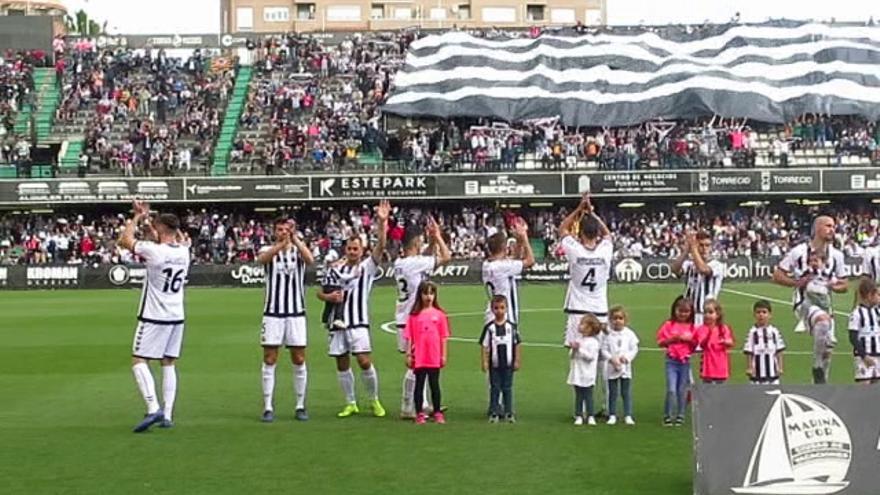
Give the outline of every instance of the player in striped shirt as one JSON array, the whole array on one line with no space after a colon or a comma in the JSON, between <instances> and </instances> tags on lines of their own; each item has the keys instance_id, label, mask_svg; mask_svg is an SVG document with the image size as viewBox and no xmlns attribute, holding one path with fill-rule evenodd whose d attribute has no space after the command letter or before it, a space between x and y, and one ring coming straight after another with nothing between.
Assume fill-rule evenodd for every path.
<instances>
[{"instance_id":1,"label":"player in striped shirt","mask_svg":"<svg viewBox=\"0 0 880 495\"><path fill-rule=\"evenodd\" d=\"M773 274L773 281L781 285L794 288L793 303L794 309L799 319L804 321L814 340L812 373L814 383L819 384L827 383L830 369L832 350L836 343L831 304L831 292L844 293L848 290L843 253L833 246L835 225L833 218L826 216L820 216L815 219L813 226L813 238L808 242L797 245L780 261Z\"/></svg>"},{"instance_id":2,"label":"player in striped shirt","mask_svg":"<svg viewBox=\"0 0 880 495\"><path fill-rule=\"evenodd\" d=\"M785 348L785 344L781 334L777 328L769 323L772 316L772 308L769 302L765 300L759 300L753 306L755 322L754 326L750 329L744 344L744 350L747 360L747 373L753 384L778 384L780 377L783 373L783 352Z\"/></svg>"},{"instance_id":3,"label":"player in striped shirt","mask_svg":"<svg viewBox=\"0 0 880 495\"><path fill-rule=\"evenodd\" d=\"M498 295L504 296L507 302L508 310L507 320L515 324L519 324L519 311L520 303L518 294L517 279L522 276L523 271L534 265L535 261L533 251L528 238L528 227L524 219L518 218L512 226L513 234L516 240L516 244L513 250L515 257L511 257L508 253L508 238L503 232L496 233L489 237L487 242L489 254L482 266L482 280L487 289L489 299L485 316L485 324L495 320L491 306L492 297Z\"/></svg>"},{"instance_id":4,"label":"player in striped shirt","mask_svg":"<svg viewBox=\"0 0 880 495\"><path fill-rule=\"evenodd\" d=\"M694 323L698 326L703 324L703 315L706 302L711 299L718 299L720 294L725 271L725 263L712 258L712 236L707 232L702 231L698 233L688 232L685 237L686 241L681 255L671 265L672 271L678 276L685 275L686 285L685 296L694 304Z\"/></svg>"},{"instance_id":5,"label":"player in striped shirt","mask_svg":"<svg viewBox=\"0 0 880 495\"><path fill-rule=\"evenodd\" d=\"M404 336L404 330L417 296L417 289L422 282L427 280L432 272L439 266L447 264L451 259L451 253L442 235L442 231L433 218L429 218L426 227L431 255L425 255L421 229L415 225L409 225L405 231L402 255L393 262L393 273L398 291L398 297L395 306L395 316L398 340L398 352L406 353L408 344ZM402 389L401 410L400 415L402 419L415 419L415 406L413 402L416 378L412 369L407 368L404 375Z\"/></svg>"},{"instance_id":6,"label":"player in striped shirt","mask_svg":"<svg viewBox=\"0 0 880 495\"><path fill-rule=\"evenodd\" d=\"M293 368L293 381L296 398L295 419L302 421L309 419L305 405L307 383L307 367L305 361L305 352L307 344L307 333L305 295L305 268L314 262L313 255L296 231L296 223L286 218L278 218L274 223L275 243L271 246L263 248L257 256L257 261L265 267L265 292L261 330L261 343L263 350L262 377L262 389L264 401L262 422L274 422L274 409L273 402L275 382L275 371L280 346L289 347Z\"/></svg>"},{"instance_id":7,"label":"player in striped shirt","mask_svg":"<svg viewBox=\"0 0 880 495\"><path fill-rule=\"evenodd\" d=\"M865 383L877 383L880 379L880 336L880 292L875 281L864 277L859 283L858 292L858 304L853 310L849 319L849 339L854 351L855 381Z\"/></svg>"},{"instance_id":8,"label":"player in striped shirt","mask_svg":"<svg viewBox=\"0 0 880 495\"><path fill-rule=\"evenodd\" d=\"M190 262L190 243L181 231L178 218L171 214L162 214L146 224L148 231L146 237L158 241L136 240L135 232L139 224L150 218L149 204L136 201L133 206L134 216L126 225L117 246L134 253L145 260L147 274L144 283L137 317L138 323L132 350L133 361L132 370L138 387L147 407L147 415L133 430L137 433L144 432L157 422L162 427L171 427L174 403L176 398L177 376L175 364L180 355L184 329L184 288ZM157 399L154 380L149 367L149 361L161 361L163 381L163 408Z\"/></svg>"},{"instance_id":9,"label":"player in striped shirt","mask_svg":"<svg viewBox=\"0 0 880 495\"><path fill-rule=\"evenodd\" d=\"M369 256L364 257L366 247L360 236L353 236L346 241L344 263L337 267L343 275L358 271L359 275L346 283L343 289L330 292L318 291L317 296L323 302L344 303L343 316L345 329L331 331L329 337L329 353L336 361L339 383L347 402L344 408L337 416L343 418L359 413L355 393L354 380L350 360L353 354L362 371L361 376L368 394L373 414L378 417L384 417L386 412L379 400L378 374L371 360L371 346L369 312L369 298L373 283L378 274L380 262L386 246L388 221L391 210L390 202L382 200L376 209L377 221L376 226L377 242Z\"/></svg>"}]
</instances>

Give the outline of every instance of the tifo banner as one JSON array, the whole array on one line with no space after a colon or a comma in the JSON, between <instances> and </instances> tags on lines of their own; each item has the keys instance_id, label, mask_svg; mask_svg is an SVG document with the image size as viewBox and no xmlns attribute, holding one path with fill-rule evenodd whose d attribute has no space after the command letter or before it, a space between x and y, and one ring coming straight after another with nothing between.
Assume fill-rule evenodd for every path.
<instances>
[{"instance_id":1,"label":"tifo banner","mask_svg":"<svg viewBox=\"0 0 880 495\"><path fill-rule=\"evenodd\" d=\"M863 386L805 386L697 385L694 397L694 495L774 494L797 495L817 494L874 495L878 493L877 467L880 463L880 424L875 417L880 405L880 394Z\"/></svg>"},{"instance_id":2,"label":"tifo banner","mask_svg":"<svg viewBox=\"0 0 880 495\"><path fill-rule=\"evenodd\" d=\"M0 288L18 289L37 288L112 288L141 287L145 276L145 267L137 265L110 265L97 267L40 265L0 267ZM258 287L264 283L265 272L262 266L257 264L236 265L193 265L190 269L187 284L191 286ZM672 260L664 258L623 258L612 262L612 279L615 283L668 282L680 280L673 274L671 266ZM725 260L725 279L738 281L767 280L771 277L773 268L778 263L778 258L753 258L739 257ZM444 266L436 268L430 278L440 283L459 284L480 284L482 262L478 260L455 260ZM564 282L568 280L568 264L563 260L541 260L524 273L522 279L527 282ZM376 282L381 285L395 283L390 277L391 266L387 264L380 267ZM857 258L847 258L845 269L850 276L861 275L861 261ZM306 275L307 284L316 285L322 276L320 267L310 267Z\"/></svg>"},{"instance_id":3,"label":"tifo banner","mask_svg":"<svg viewBox=\"0 0 880 495\"><path fill-rule=\"evenodd\" d=\"M689 197L728 195L742 196L761 195L863 194L880 192L880 170L854 168L850 169L808 169L644 171L523 172L447 174L421 174L317 175L196 178L158 177L137 179L116 177L51 179L0 180L0 204L11 205L32 204L123 203L139 198L150 201L171 203L229 201L264 202L300 201L376 201L383 198L402 200L448 199L530 199L576 197L589 190L595 197L655 197L659 195Z\"/></svg>"},{"instance_id":4,"label":"tifo banner","mask_svg":"<svg viewBox=\"0 0 880 495\"><path fill-rule=\"evenodd\" d=\"M458 30L424 37L412 43L383 111L403 116L464 117L489 117L509 122L558 116L565 126L629 126L659 118L692 118L707 115L734 115L764 122L784 123L804 113L859 114L873 121L880 117L880 80L870 71L880 52L880 31L870 27L858 28L812 24L770 25L731 25L722 32L695 32L687 41L663 31L626 35L604 32L579 36L543 35L535 39L485 39Z\"/></svg>"}]
</instances>

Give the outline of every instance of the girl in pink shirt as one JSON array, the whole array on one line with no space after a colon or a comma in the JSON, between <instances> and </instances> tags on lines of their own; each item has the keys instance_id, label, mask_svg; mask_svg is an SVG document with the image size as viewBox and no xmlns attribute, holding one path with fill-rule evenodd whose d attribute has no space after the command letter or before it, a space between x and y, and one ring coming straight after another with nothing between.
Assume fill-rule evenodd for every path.
<instances>
[{"instance_id":1,"label":"girl in pink shirt","mask_svg":"<svg viewBox=\"0 0 880 495\"><path fill-rule=\"evenodd\" d=\"M687 392L690 381L690 358L695 349L696 343L694 323L694 312L692 302L683 296L679 296L672 305L670 318L657 330L657 344L666 350L666 395L663 426L683 425L686 412L687 398Z\"/></svg>"},{"instance_id":2,"label":"girl in pink shirt","mask_svg":"<svg viewBox=\"0 0 880 495\"><path fill-rule=\"evenodd\" d=\"M439 424L445 423L445 418L441 410L440 369L445 367L447 359L447 340L450 335L449 325L447 316L437 302L437 285L426 281L419 285L417 298L404 330L404 337L408 341L407 352L407 366L414 370L416 381L415 390L416 424L424 424L427 418L423 410L424 387L426 378L430 385L434 412L433 417L435 422Z\"/></svg>"},{"instance_id":3,"label":"girl in pink shirt","mask_svg":"<svg viewBox=\"0 0 880 495\"><path fill-rule=\"evenodd\" d=\"M723 323L723 312L719 302L715 300L710 300L705 303L704 314L704 324L697 329L697 344L702 350L702 355L700 376L704 383L723 383L730 377L730 368L728 350L734 346L734 341L731 328Z\"/></svg>"}]
</instances>

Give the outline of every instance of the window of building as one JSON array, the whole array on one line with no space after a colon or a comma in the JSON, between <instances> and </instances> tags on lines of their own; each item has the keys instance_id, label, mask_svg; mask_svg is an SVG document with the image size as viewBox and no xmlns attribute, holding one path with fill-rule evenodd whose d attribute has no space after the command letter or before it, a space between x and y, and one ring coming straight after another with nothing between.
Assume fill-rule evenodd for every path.
<instances>
[{"instance_id":1,"label":"window of building","mask_svg":"<svg viewBox=\"0 0 880 495\"><path fill-rule=\"evenodd\" d=\"M252 7L240 7L236 9L236 27L238 31L252 31L254 26L254 13Z\"/></svg>"},{"instance_id":2,"label":"window of building","mask_svg":"<svg viewBox=\"0 0 880 495\"><path fill-rule=\"evenodd\" d=\"M266 22L288 22L290 19L290 13L288 7L263 7L263 20Z\"/></svg>"},{"instance_id":3,"label":"window of building","mask_svg":"<svg viewBox=\"0 0 880 495\"><path fill-rule=\"evenodd\" d=\"M457 18L460 20L471 20L471 8L470 4L459 4L457 7Z\"/></svg>"},{"instance_id":4,"label":"window of building","mask_svg":"<svg viewBox=\"0 0 880 495\"><path fill-rule=\"evenodd\" d=\"M444 8L431 8L429 14L431 20L445 20L447 17L447 10Z\"/></svg>"},{"instance_id":5,"label":"window of building","mask_svg":"<svg viewBox=\"0 0 880 495\"><path fill-rule=\"evenodd\" d=\"M550 19L552 23L557 24L572 24L576 23L575 14L575 10L566 8L552 8L550 12Z\"/></svg>"},{"instance_id":6,"label":"window of building","mask_svg":"<svg viewBox=\"0 0 880 495\"><path fill-rule=\"evenodd\" d=\"M529 4L526 8L526 17L527 21L541 21L545 20L545 6L541 5Z\"/></svg>"},{"instance_id":7,"label":"window of building","mask_svg":"<svg viewBox=\"0 0 880 495\"><path fill-rule=\"evenodd\" d=\"M516 9L513 7L484 7L482 10L482 21L485 23L516 23Z\"/></svg>"},{"instance_id":8,"label":"window of building","mask_svg":"<svg viewBox=\"0 0 880 495\"><path fill-rule=\"evenodd\" d=\"M296 6L297 10L296 19L302 21L310 20L314 20L315 18L316 7L314 3L298 3Z\"/></svg>"},{"instance_id":9,"label":"window of building","mask_svg":"<svg viewBox=\"0 0 880 495\"><path fill-rule=\"evenodd\" d=\"M414 9L409 7L402 8L394 8L394 19L399 20L409 20L415 18Z\"/></svg>"},{"instance_id":10,"label":"window of building","mask_svg":"<svg viewBox=\"0 0 880 495\"><path fill-rule=\"evenodd\" d=\"M384 4L379 4L373 3L371 6L371 20L379 20L384 19L385 15L385 8Z\"/></svg>"},{"instance_id":11,"label":"window of building","mask_svg":"<svg viewBox=\"0 0 880 495\"><path fill-rule=\"evenodd\" d=\"M587 9L585 13L585 25L589 26L602 25L602 14L600 9Z\"/></svg>"},{"instance_id":12,"label":"window of building","mask_svg":"<svg viewBox=\"0 0 880 495\"><path fill-rule=\"evenodd\" d=\"M361 8L359 5L334 5L326 7L326 20L336 22L353 22L360 21L362 17Z\"/></svg>"}]
</instances>

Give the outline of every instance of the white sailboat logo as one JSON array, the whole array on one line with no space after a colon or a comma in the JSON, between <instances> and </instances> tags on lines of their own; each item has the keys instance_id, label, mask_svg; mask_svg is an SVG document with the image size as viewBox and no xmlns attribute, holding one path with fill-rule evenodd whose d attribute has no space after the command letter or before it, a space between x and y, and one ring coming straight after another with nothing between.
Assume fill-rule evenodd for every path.
<instances>
[{"instance_id":1,"label":"white sailboat logo","mask_svg":"<svg viewBox=\"0 0 880 495\"><path fill-rule=\"evenodd\" d=\"M847 427L838 415L822 403L804 396L773 391L767 393L778 396L769 412L753 451L747 472L742 487L732 488L733 492L741 494L783 495L818 495L833 494L846 488L849 484L845 479L852 458L852 443Z\"/></svg>"}]
</instances>

